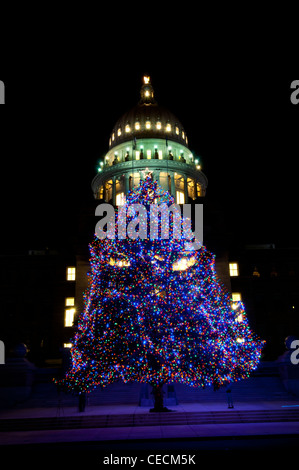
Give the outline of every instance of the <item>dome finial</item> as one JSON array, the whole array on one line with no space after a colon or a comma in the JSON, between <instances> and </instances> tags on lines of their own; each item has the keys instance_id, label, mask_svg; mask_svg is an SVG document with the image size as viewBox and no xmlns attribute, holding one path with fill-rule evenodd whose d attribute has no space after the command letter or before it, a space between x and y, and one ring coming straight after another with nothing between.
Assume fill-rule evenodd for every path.
<instances>
[{"instance_id":1,"label":"dome finial","mask_svg":"<svg viewBox=\"0 0 299 470\"><path fill-rule=\"evenodd\" d=\"M150 76L146 75L144 76L143 77L143 86L142 84L140 95L141 93L141 99L139 104L144 105L149 105L156 104L156 102L154 98L154 92L153 88L151 84Z\"/></svg>"}]
</instances>

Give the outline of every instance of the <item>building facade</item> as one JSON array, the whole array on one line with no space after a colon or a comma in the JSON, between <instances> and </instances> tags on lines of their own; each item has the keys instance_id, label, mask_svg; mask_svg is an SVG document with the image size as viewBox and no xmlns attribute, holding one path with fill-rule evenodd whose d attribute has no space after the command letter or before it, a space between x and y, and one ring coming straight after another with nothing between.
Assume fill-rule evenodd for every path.
<instances>
[{"instance_id":1,"label":"building facade","mask_svg":"<svg viewBox=\"0 0 299 470\"><path fill-rule=\"evenodd\" d=\"M266 343L263 352L265 358L269 360L277 359L278 355L283 353L285 346L285 339L289 336L299 336L299 319L298 315L299 303L299 249L295 247L278 246L272 243L266 244L244 244L235 249L231 249L229 255L230 262L229 266L233 299L243 301L253 329Z\"/></svg>"}]
</instances>

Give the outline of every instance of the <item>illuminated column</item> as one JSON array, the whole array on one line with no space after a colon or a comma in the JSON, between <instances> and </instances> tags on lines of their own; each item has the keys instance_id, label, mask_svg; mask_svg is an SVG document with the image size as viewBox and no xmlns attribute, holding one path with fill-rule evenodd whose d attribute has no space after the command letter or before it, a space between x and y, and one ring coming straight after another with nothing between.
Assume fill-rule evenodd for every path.
<instances>
[{"instance_id":1,"label":"illuminated column","mask_svg":"<svg viewBox=\"0 0 299 470\"><path fill-rule=\"evenodd\" d=\"M188 190L187 181L187 177L188 176L184 175L184 200L186 205L188 202Z\"/></svg>"},{"instance_id":2,"label":"illuminated column","mask_svg":"<svg viewBox=\"0 0 299 470\"><path fill-rule=\"evenodd\" d=\"M125 195L127 195L129 191L129 181L130 175L127 171L127 173L125 173L124 185L124 189Z\"/></svg>"},{"instance_id":3,"label":"illuminated column","mask_svg":"<svg viewBox=\"0 0 299 470\"><path fill-rule=\"evenodd\" d=\"M175 185L174 174L172 171L170 175L171 177L171 195L175 197L176 199Z\"/></svg>"},{"instance_id":4,"label":"illuminated column","mask_svg":"<svg viewBox=\"0 0 299 470\"><path fill-rule=\"evenodd\" d=\"M197 185L197 181L198 180L194 179L194 196L196 200L198 198Z\"/></svg>"},{"instance_id":5,"label":"illuminated column","mask_svg":"<svg viewBox=\"0 0 299 470\"><path fill-rule=\"evenodd\" d=\"M113 180L112 187L112 204L115 205L116 203L116 176L113 176L112 179Z\"/></svg>"}]
</instances>

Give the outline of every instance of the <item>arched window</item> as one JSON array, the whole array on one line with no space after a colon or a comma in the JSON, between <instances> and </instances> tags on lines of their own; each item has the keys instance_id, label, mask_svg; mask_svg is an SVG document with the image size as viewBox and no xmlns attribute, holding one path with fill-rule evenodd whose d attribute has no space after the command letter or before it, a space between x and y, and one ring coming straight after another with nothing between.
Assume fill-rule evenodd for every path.
<instances>
[{"instance_id":1,"label":"arched window","mask_svg":"<svg viewBox=\"0 0 299 470\"><path fill-rule=\"evenodd\" d=\"M203 194L201 184L197 182L196 184L197 192L197 197L201 197Z\"/></svg>"},{"instance_id":2,"label":"arched window","mask_svg":"<svg viewBox=\"0 0 299 470\"><path fill-rule=\"evenodd\" d=\"M163 172L161 171L159 175L159 182L163 190L169 191L168 176L167 172Z\"/></svg>"},{"instance_id":3,"label":"arched window","mask_svg":"<svg viewBox=\"0 0 299 470\"><path fill-rule=\"evenodd\" d=\"M104 198L106 202L109 202L112 198L112 193L113 181L112 179L105 182L105 186L104 193L105 191L105 196Z\"/></svg>"},{"instance_id":4,"label":"arched window","mask_svg":"<svg viewBox=\"0 0 299 470\"><path fill-rule=\"evenodd\" d=\"M104 188L102 184L99 188L98 193L98 199L104 199Z\"/></svg>"},{"instance_id":5,"label":"arched window","mask_svg":"<svg viewBox=\"0 0 299 470\"><path fill-rule=\"evenodd\" d=\"M188 197L194 200L196 199L195 188L195 184L194 179L190 178L187 178L187 185L188 193Z\"/></svg>"},{"instance_id":6,"label":"arched window","mask_svg":"<svg viewBox=\"0 0 299 470\"><path fill-rule=\"evenodd\" d=\"M119 192L121 193L116 193L116 205L119 206L123 206L125 203L125 193L123 192Z\"/></svg>"},{"instance_id":7,"label":"arched window","mask_svg":"<svg viewBox=\"0 0 299 470\"><path fill-rule=\"evenodd\" d=\"M139 172L134 172L134 173L130 175L129 182L129 189L131 190L135 187L139 186L140 182L140 176Z\"/></svg>"},{"instance_id":8,"label":"arched window","mask_svg":"<svg viewBox=\"0 0 299 470\"><path fill-rule=\"evenodd\" d=\"M175 173L174 176L175 185L176 197L176 203L179 204L183 204L187 201L185 201L184 184L184 179L183 175Z\"/></svg>"},{"instance_id":9,"label":"arched window","mask_svg":"<svg viewBox=\"0 0 299 470\"><path fill-rule=\"evenodd\" d=\"M124 192L124 182L123 178L118 178L120 179L116 179L115 186L116 195L117 194L123 192Z\"/></svg>"}]
</instances>

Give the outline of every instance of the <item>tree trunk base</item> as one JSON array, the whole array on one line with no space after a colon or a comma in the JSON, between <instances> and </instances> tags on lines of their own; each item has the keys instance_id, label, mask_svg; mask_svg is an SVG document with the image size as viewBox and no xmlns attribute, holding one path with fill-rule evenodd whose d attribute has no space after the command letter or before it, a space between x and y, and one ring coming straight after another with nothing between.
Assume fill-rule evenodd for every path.
<instances>
[{"instance_id":1,"label":"tree trunk base","mask_svg":"<svg viewBox=\"0 0 299 470\"><path fill-rule=\"evenodd\" d=\"M79 412L83 412L85 411L86 403L86 394L84 393L80 393L79 396Z\"/></svg>"},{"instance_id":2,"label":"tree trunk base","mask_svg":"<svg viewBox=\"0 0 299 470\"><path fill-rule=\"evenodd\" d=\"M155 407L153 408L152 408L148 411L153 412L170 412L174 410L171 410L166 407Z\"/></svg>"},{"instance_id":3,"label":"tree trunk base","mask_svg":"<svg viewBox=\"0 0 299 470\"><path fill-rule=\"evenodd\" d=\"M173 411L164 406L163 399L164 392L163 391L163 384L157 384L159 385L154 384L152 392L154 400L154 408L150 408L150 412L169 412Z\"/></svg>"}]
</instances>

